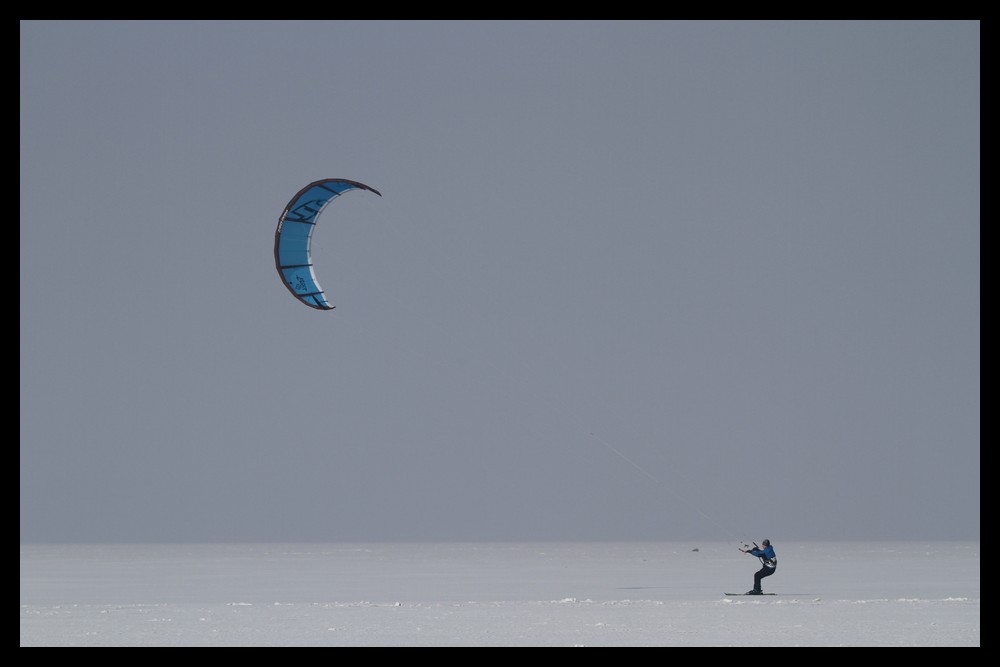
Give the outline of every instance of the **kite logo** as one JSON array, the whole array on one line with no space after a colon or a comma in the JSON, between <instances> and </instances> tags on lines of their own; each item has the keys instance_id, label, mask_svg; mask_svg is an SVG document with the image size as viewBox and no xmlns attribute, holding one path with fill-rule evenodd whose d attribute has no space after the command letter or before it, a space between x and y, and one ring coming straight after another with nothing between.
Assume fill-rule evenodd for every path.
<instances>
[{"instance_id":1,"label":"kite logo","mask_svg":"<svg viewBox=\"0 0 1000 667\"><path fill-rule=\"evenodd\" d=\"M291 219L297 222L312 222L320 211L324 206L324 202L318 201L307 201L289 212L297 216Z\"/></svg>"}]
</instances>

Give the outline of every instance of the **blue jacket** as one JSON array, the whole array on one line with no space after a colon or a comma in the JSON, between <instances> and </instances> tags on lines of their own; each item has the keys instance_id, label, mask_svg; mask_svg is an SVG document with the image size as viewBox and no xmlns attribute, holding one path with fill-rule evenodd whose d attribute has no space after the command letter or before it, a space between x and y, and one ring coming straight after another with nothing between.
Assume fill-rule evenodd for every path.
<instances>
[{"instance_id":1,"label":"blue jacket","mask_svg":"<svg viewBox=\"0 0 1000 667\"><path fill-rule=\"evenodd\" d=\"M749 551L750 554L761 558L764 565L769 568L776 568L777 560L773 547L769 545L763 549L757 548Z\"/></svg>"}]
</instances>

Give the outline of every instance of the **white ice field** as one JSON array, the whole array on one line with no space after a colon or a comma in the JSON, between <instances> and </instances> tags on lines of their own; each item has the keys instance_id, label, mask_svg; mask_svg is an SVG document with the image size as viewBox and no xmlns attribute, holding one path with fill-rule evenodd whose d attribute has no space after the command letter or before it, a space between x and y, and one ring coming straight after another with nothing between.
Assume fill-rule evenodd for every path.
<instances>
[{"instance_id":1,"label":"white ice field","mask_svg":"<svg viewBox=\"0 0 1000 667\"><path fill-rule=\"evenodd\" d=\"M723 593L750 590L759 562L730 543L458 543L123 545L20 545L20 646L980 646L980 542L920 542L784 543L772 536L779 560L778 573L763 582L767 597L723 597Z\"/></svg>"}]
</instances>

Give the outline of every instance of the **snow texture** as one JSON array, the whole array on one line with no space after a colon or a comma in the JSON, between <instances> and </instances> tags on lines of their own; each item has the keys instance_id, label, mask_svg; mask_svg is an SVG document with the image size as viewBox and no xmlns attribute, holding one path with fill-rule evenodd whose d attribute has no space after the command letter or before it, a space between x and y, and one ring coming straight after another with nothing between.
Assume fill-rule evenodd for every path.
<instances>
[{"instance_id":1,"label":"snow texture","mask_svg":"<svg viewBox=\"0 0 1000 667\"><path fill-rule=\"evenodd\" d=\"M139 545L22 545L20 556L20 646L897 646L980 646L980 543L775 543L780 567L764 586L776 596L724 598L722 592L749 590L758 560L738 552L734 543L451 543Z\"/></svg>"}]
</instances>

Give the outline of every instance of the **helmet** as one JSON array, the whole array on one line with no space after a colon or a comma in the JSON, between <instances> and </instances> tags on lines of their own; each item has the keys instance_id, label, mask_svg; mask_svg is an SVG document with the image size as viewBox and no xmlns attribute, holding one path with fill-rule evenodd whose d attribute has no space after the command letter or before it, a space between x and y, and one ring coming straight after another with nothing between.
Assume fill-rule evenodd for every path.
<instances>
[{"instance_id":1,"label":"helmet","mask_svg":"<svg viewBox=\"0 0 1000 667\"><path fill-rule=\"evenodd\" d=\"M770 542L769 539L764 539L762 543L763 546L765 547L770 546Z\"/></svg>"}]
</instances>

